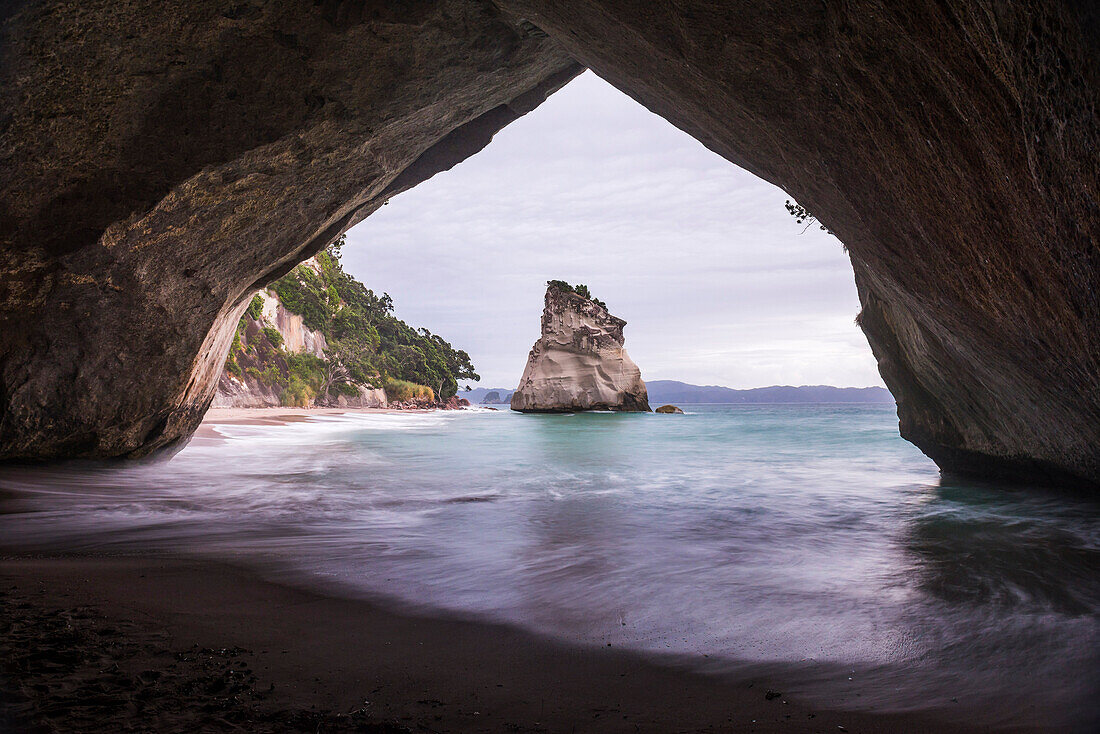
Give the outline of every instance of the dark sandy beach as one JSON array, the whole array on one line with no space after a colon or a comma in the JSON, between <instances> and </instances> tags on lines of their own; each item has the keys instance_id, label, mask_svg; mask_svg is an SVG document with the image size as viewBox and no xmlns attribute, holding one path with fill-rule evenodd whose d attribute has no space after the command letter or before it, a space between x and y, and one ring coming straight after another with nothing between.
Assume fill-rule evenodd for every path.
<instances>
[{"instance_id":1,"label":"dark sandy beach","mask_svg":"<svg viewBox=\"0 0 1100 734\"><path fill-rule=\"evenodd\" d=\"M812 707L783 695L782 681L728 679L683 671L619 650L574 647L552 642L507 626L396 613L367 602L334 598L270 583L235 567L195 560L122 558L9 558L0 562L0 651L4 660L4 722L16 731L161 731L688 732L716 731L795 732L962 732L988 729L908 714L880 715Z\"/></svg>"}]
</instances>

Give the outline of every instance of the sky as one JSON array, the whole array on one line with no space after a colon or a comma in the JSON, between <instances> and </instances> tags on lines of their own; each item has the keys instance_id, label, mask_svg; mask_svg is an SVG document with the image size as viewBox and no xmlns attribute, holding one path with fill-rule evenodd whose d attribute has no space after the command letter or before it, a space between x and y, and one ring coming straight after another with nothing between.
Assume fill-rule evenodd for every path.
<instances>
[{"instance_id":1,"label":"sky","mask_svg":"<svg viewBox=\"0 0 1100 734\"><path fill-rule=\"evenodd\" d=\"M400 195L348 232L342 258L345 269L375 291L393 296L396 315L416 327L424 326L470 354L484 387L515 388L538 332L547 279L587 284L615 315L627 320L625 346L646 380L673 379L691 383L746 388L780 384L883 385L866 340L854 322L859 307L850 264L838 239L814 227L804 231L785 210L786 193L717 155L588 71L537 108L499 132L486 150Z\"/></svg>"}]
</instances>

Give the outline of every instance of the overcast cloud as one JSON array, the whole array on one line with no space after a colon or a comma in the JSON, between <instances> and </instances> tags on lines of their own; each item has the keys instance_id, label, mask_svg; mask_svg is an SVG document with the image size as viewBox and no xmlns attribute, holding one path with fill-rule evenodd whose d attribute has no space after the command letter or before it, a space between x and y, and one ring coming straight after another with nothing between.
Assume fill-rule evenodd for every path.
<instances>
[{"instance_id":1,"label":"overcast cloud","mask_svg":"<svg viewBox=\"0 0 1100 734\"><path fill-rule=\"evenodd\" d=\"M869 348L854 320L859 308L850 264L838 240L814 228L804 233L783 208L786 193L717 156L588 71L537 109L501 131L485 151L399 196L348 233L344 267L377 292L387 291L395 299L397 315L415 326L425 326L470 353L486 387L515 387L538 331L546 279L586 283L614 314L628 320L625 345L646 379L670 379L743 388L779 384L882 385Z\"/></svg>"}]
</instances>

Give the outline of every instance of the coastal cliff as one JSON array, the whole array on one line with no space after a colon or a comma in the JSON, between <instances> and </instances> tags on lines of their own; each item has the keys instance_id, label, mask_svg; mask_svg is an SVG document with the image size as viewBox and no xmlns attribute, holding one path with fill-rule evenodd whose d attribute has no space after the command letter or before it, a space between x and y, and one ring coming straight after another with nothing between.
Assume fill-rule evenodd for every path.
<instances>
[{"instance_id":1,"label":"coastal cliff","mask_svg":"<svg viewBox=\"0 0 1100 734\"><path fill-rule=\"evenodd\" d=\"M455 397L459 378L477 378L467 355L425 329L415 329L392 315L392 300L387 294L377 295L343 271L339 261L342 238L316 256L309 259L253 296L233 335L212 407L250 408L288 406L299 407L394 408L459 407L462 402Z\"/></svg>"},{"instance_id":2,"label":"coastal cliff","mask_svg":"<svg viewBox=\"0 0 1100 734\"><path fill-rule=\"evenodd\" d=\"M590 297L585 286L571 287L561 281L549 281L541 323L541 335L532 348L518 387L511 399L511 409L523 412L566 412L600 410L646 412L650 411L646 388L637 365L632 361L623 346L625 321L610 314L603 302Z\"/></svg>"},{"instance_id":3,"label":"coastal cliff","mask_svg":"<svg viewBox=\"0 0 1100 734\"><path fill-rule=\"evenodd\" d=\"M286 357L305 355L324 361L327 342L323 334L306 326L302 316L288 310L273 290L265 289L255 295L251 304L239 323L211 408L247 408L276 407L284 404L284 391L278 383L288 377L289 368ZM381 391L379 406L385 403L385 393ZM303 265L308 267L316 261L312 259ZM280 354L285 355L280 362L277 358Z\"/></svg>"}]
</instances>

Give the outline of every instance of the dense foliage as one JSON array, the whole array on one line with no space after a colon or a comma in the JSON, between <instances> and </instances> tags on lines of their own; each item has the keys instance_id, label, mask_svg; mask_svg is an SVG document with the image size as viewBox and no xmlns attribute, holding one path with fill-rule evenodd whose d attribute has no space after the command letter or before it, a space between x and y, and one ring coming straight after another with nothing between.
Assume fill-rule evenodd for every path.
<instances>
[{"instance_id":1,"label":"dense foliage","mask_svg":"<svg viewBox=\"0 0 1100 734\"><path fill-rule=\"evenodd\" d=\"M289 311L301 315L307 328L323 333L328 345L325 359L281 351L282 337L274 328L259 325L259 332L245 344L240 337L247 332L247 319L257 320L262 311L262 298L255 297L238 329L226 368L235 374L241 374L242 357L249 355L259 363L243 370L270 385L281 387L284 405L306 405L315 397L334 393L357 394L356 384L385 387L392 400L423 400L446 399L458 393L458 379L480 380L467 354L425 328L415 329L393 315L393 300L387 293L380 296L343 271L340 261L343 236L315 258L316 267L304 263L268 287Z\"/></svg>"},{"instance_id":2,"label":"dense foliage","mask_svg":"<svg viewBox=\"0 0 1100 734\"><path fill-rule=\"evenodd\" d=\"M606 303L594 297L587 286L583 284L571 285L565 281L559 280L548 280L546 285L557 288L568 293L574 293L594 302L601 307L606 309Z\"/></svg>"},{"instance_id":3,"label":"dense foliage","mask_svg":"<svg viewBox=\"0 0 1100 734\"><path fill-rule=\"evenodd\" d=\"M434 400L434 392L430 387L405 380L389 379L384 382L384 388L388 397L392 400L405 402L412 401Z\"/></svg>"}]
</instances>

